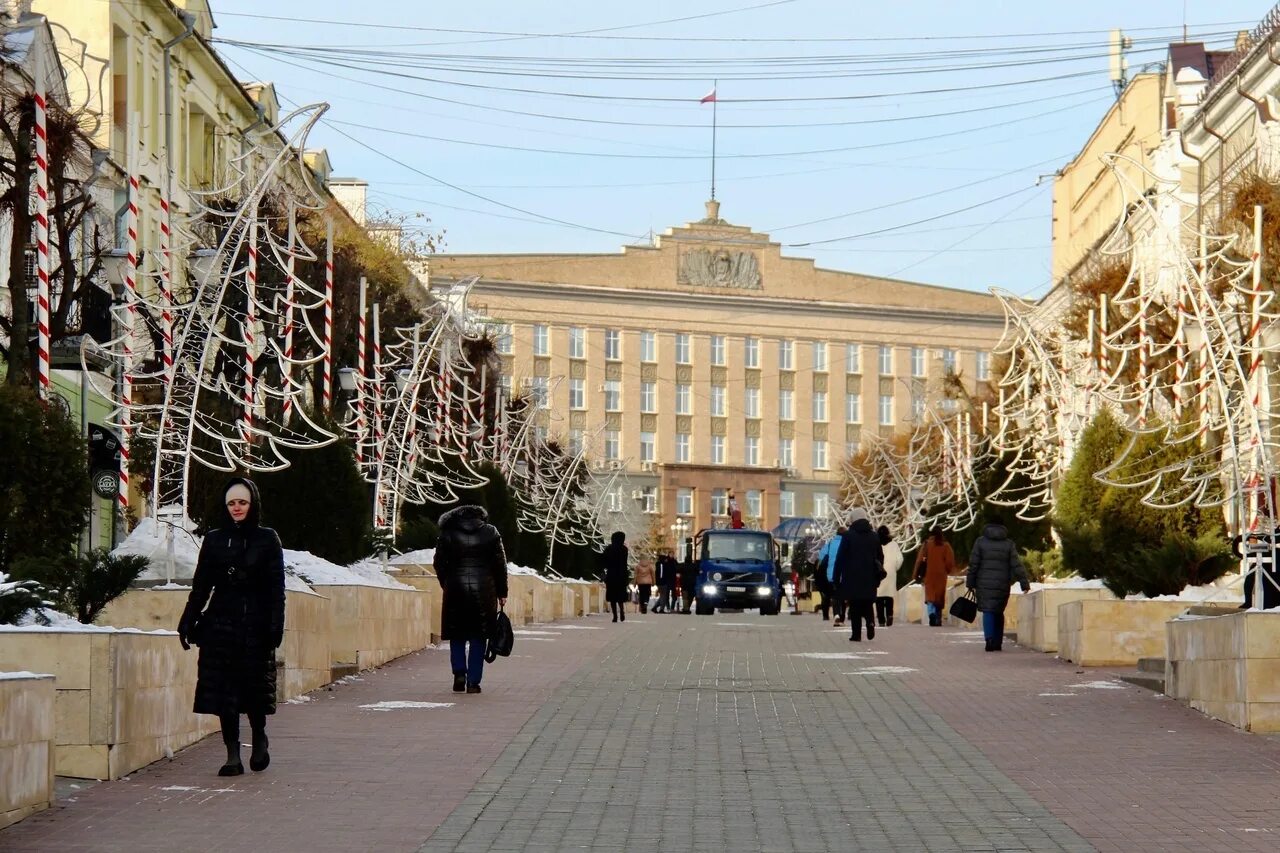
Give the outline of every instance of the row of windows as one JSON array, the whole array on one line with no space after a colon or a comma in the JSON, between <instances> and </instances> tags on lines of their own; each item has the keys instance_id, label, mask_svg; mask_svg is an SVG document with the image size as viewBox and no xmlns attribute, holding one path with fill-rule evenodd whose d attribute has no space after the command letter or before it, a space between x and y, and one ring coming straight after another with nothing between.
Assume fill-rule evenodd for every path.
<instances>
[{"instance_id":1,"label":"row of windows","mask_svg":"<svg viewBox=\"0 0 1280 853\"><path fill-rule=\"evenodd\" d=\"M623 459L621 433L617 430L605 430L604 435L604 457L608 460L617 461ZM688 433L676 433L675 438L675 463L691 463L693 459L693 436ZM743 463L748 466L762 466L761 451L761 439L757 436L744 436ZM657 433L642 431L639 440L639 462L656 462ZM714 435L709 437L708 451L711 464L726 465L726 436ZM777 467L795 468L794 438L779 438ZM819 470L829 469L828 441L815 439L812 443L812 468ZM569 447L574 452L581 448L582 430L570 430Z\"/></svg>"},{"instance_id":2,"label":"row of windows","mask_svg":"<svg viewBox=\"0 0 1280 853\"><path fill-rule=\"evenodd\" d=\"M761 519L763 515L763 493L759 490L747 490L743 496L743 504L740 508L746 519ZM676 516L691 516L695 514L695 489L679 487L676 491ZM729 512L728 489L718 488L712 490L708 498L711 516L727 516ZM653 514L658 513L658 492L656 486L648 486L638 490L634 497L641 503L642 512ZM796 492L782 489L779 493L779 515L784 518L796 517ZM831 495L824 493L813 493L812 498L812 517L825 518L831 509ZM614 512L622 512L624 495L620 488L609 493L605 509Z\"/></svg>"},{"instance_id":3,"label":"row of windows","mask_svg":"<svg viewBox=\"0 0 1280 853\"><path fill-rule=\"evenodd\" d=\"M587 328L570 327L568 358L584 360L587 356ZM692 364L692 334L676 333L673 344L676 364ZM620 330L604 330L605 360L622 361L622 340ZM550 326L536 324L533 328L533 354L539 356L550 355ZM640 362L657 362L657 332L642 332L640 336ZM830 346L825 342L810 342L814 372L828 372ZM795 370L795 341L779 340L778 345L778 367L782 370ZM847 342L844 346L845 373L861 373L861 344ZM913 377L925 377L928 348L914 345L910 350L910 370ZM761 339L747 336L744 340L744 367L759 368ZM877 366L880 375L893 375L893 345L877 345ZM710 339L711 365L726 366L726 336L712 335ZM499 326L496 337L498 352L510 355L513 351L511 326ZM979 350L976 354L977 380L990 379L990 353ZM943 371L957 373L957 349L943 348L940 353Z\"/></svg>"}]
</instances>

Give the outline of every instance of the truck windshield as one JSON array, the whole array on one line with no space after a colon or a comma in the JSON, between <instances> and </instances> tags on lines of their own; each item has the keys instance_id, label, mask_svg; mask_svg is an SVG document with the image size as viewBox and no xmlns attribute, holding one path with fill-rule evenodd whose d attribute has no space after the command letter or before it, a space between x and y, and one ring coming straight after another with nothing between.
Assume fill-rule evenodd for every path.
<instances>
[{"instance_id":1,"label":"truck windshield","mask_svg":"<svg viewBox=\"0 0 1280 853\"><path fill-rule=\"evenodd\" d=\"M771 561L772 557L771 541L768 534L741 534L723 535L709 534L706 539L706 558L711 560L734 561Z\"/></svg>"}]
</instances>

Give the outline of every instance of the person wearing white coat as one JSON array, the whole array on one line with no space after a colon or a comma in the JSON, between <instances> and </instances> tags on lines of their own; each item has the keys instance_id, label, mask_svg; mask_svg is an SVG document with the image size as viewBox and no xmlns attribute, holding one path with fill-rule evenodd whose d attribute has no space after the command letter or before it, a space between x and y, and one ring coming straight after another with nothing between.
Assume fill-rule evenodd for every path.
<instances>
[{"instance_id":1,"label":"person wearing white coat","mask_svg":"<svg viewBox=\"0 0 1280 853\"><path fill-rule=\"evenodd\" d=\"M893 541L888 527L882 525L877 530L884 556L884 567L886 574L879 584L875 605L877 624L882 627L893 625L894 604L897 588L897 574L904 560L903 555L897 543Z\"/></svg>"}]
</instances>

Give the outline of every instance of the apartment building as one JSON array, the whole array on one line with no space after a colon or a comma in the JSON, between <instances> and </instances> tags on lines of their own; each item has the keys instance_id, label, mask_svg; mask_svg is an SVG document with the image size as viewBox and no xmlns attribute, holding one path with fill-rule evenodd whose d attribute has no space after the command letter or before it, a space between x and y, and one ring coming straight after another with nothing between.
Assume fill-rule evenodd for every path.
<instances>
[{"instance_id":1,"label":"apartment building","mask_svg":"<svg viewBox=\"0 0 1280 853\"><path fill-rule=\"evenodd\" d=\"M576 447L587 441L597 469L624 468L627 485L610 497L610 510L634 500L664 525L684 524L694 531L727 521L729 491L735 492L748 523L768 529L787 517L824 517L837 500L842 462L868 434L886 435L909 427L935 396L944 373L956 373L969 386L990 376L991 352L1003 329L1003 313L991 295L817 268L811 260L786 257L768 236L721 219L718 202L709 202L705 219L666 231L648 247L628 246L615 255L443 255L430 258L429 271L433 289L474 274L472 305L497 320L504 378L513 394L535 392L541 400L540 431Z\"/></svg>"}]
</instances>

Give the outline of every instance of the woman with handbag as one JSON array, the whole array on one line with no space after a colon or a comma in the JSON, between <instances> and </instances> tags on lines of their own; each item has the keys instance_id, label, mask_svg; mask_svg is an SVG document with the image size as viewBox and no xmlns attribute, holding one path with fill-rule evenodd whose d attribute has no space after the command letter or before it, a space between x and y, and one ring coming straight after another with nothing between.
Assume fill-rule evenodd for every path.
<instances>
[{"instance_id":1,"label":"woman with handbag","mask_svg":"<svg viewBox=\"0 0 1280 853\"><path fill-rule=\"evenodd\" d=\"M239 714L247 714L252 732L251 771L262 771L271 763L265 726L266 716L276 712L276 669L274 653L284 639L285 591L283 552L279 538L273 529L260 526L261 502L257 487L250 479L233 478L224 491L222 524L204 536L188 601L178 626L178 637L185 650L193 643L199 646L198 677L193 706L194 713L219 715L227 759L218 776L243 775L240 753Z\"/></svg>"},{"instance_id":2,"label":"woman with handbag","mask_svg":"<svg viewBox=\"0 0 1280 853\"><path fill-rule=\"evenodd\" d=\"M479 694L488 640L493 633L499 607L504 606L508 593L508 580L505 553L500 533L488 520L486 510L481 506L463 505L446 512L440 519L440 532L433 563L443 594L442 621L442 638L449 640L454 692Z\"/></svg>"},{"instance_id":3,"label":"woman with handbag","mask_svg":"<svg viewBox=\"0 0 1280 853\"><path fill-rule=\"evenodd\" d=\"M851 630L850 641L861 642L862 624L866 624L867 639L872 640L875 635L875 622L874 605L878 586L884 576L884 557L879 537L871 525L867 512L860 507L850 510L848 528L841 538L836 555L833 585L847 605Z\"/></svg>"},{"instance_id":4,"label":"woman with handbag","mask_svg":"<svg viewBox=\"0 0 1280 853\"><path fill-rule=\"evenodd\" d=\"M942 617L949 577L956 572L956 563L953 550L948 542L944 539L942 528L935 525L930 532L930 537L919 548L916 560L916 579L922 580L925 588L924 599L929 625L937 627L942 625Z\"/></svg>"},{"instance_id":5,"label":"woman with handbag","mask_svg":"<svg viewBox=\"0 0 1280 853\"><path fill-rule=\"evenodd\" d=\"M998 518L991 518L984 528L982 536L976 541L971 553L966 581L967 588L976 592L978 610L982 613L986 652L1001 651L1004 631L1004 612L1010 596L1010 587L1015 580L1019 582L1023 592L1029 591L1029 582L1025 569L1021 563L1015 543L1009 539L1007 530Z\"/></svg>"}]
</instances>

